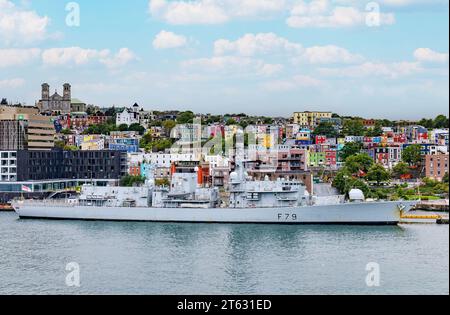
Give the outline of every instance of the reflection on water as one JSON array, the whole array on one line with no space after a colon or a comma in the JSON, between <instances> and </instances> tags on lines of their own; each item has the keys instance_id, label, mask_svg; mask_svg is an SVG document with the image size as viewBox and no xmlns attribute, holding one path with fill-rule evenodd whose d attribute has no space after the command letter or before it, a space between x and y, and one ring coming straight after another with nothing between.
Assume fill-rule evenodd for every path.
<instances>
[{"instance_id":1,"label":"reflection on water","mask_svg":"<svg viewBox=\"0 0 450 315\"><path fill-rule=\"evenodd\" d=\"M0 293L114 293L137 294L334 294L428 293L448 294L448 226L416 225L397 227L255 225L144 223L18 220L14 214L0 213L0 237L2 241L0 248ZM81 268L81 288L70 288L65 286L65 265L70 262L77 262ZM370 262L377 262L381 269L381 286L377 288L368 288L365 283L366 265Z\"/></svg>"}]
</instances>

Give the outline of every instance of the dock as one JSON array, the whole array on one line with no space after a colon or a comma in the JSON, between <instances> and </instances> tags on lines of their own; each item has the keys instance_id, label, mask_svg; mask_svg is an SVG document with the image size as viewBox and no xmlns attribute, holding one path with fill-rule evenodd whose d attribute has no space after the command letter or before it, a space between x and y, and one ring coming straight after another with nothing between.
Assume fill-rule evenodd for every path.
<instances>
[{"instance_id":1,"label":"dock","mask_svg":"<svg viewBox=\"0 0 450 315\"><path fill-rule=\"evenodd\" d=\"M9 204L0 204L0 212L7 212L14 211L13 207Z\"/></svg>"},{"instance_id":2,"label":"dock","mask_svg":"<svg viewBox=\"0 0 450 315\"><path fill-rule=\"evenodd\" d=\"M449 212L449 200L447 199L443 199L441 200L425 201L421 201L415 206L415 210L434 211L445 212Z\"/></svg>"}]
</instances>

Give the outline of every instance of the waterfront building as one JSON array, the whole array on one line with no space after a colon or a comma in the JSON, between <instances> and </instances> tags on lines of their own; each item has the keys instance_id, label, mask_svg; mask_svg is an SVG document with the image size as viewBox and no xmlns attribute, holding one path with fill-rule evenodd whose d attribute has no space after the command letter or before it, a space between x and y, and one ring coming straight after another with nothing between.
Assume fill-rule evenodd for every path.
<instances>
[{"instance_id":1,"label":"waterfront building","mask_svg":"<svg viewBox=\"0 0 450 315\"><path fill-rule=\"evenodd\" d=\"M34 150L51 150L54 146L55 127L51 117L40 115L39 110L35 107L0 105L0 133L2 136L0 139L0 150L21 150L25 149Z\"/></svg>"},{"instance_id":2,"label":"waterfront building","mask_svg":"<svg viewBox=\"0 0 450 315\"><path fill-rule=\"evenodd\" d=\"M5 182L16 181L17 179L17 152L13 151L1 151L0 154L0 181Z\"/></svg>"},{"instance_id":3,"label":"waterfront building","mask_svg":"<svg viewBox=\"0 0 450 315\"><path fill-rule=\"evenodd\" d=\"M293 115L293 121L294 123L307 128L313 129L318 126L319 122L320 124L320 119L324 118L331 119L332 117L332 112L306 111L304 112L295 112Z\"/></svg>"},{"instance_id":4,"label":"waterfront building","mask_svg":"<svg viewBox=\"0 0 450 315\"><path fill-rule=\"evenodd\" d=\"M449 153L445 154L427 155L425 158L425 167L426 177L439 181L441 181L445 175L449 173Z\"/></svg>"},{"instance_id":5,"label":"waterfront building","mask_svg":"<svg viewBox=\"0 0 450 315\"><path fill-rule=\"evenodd\" d=\"M47 113L66 114L71 112L71 86L67 83L63 85L63 96L59 95L57 91L52 95L50 95L50 87L47 83L43 83L41 87L42 88L41 93L41 98L37 105L41 113Z\"/></svg>"}]
</instances>

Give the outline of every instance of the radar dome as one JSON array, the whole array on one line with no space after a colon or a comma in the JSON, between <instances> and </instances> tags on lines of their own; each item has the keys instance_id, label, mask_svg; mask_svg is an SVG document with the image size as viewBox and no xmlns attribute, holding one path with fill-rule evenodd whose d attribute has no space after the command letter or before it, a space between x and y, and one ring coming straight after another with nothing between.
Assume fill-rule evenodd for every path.
<instances>
[{"instance_id":1,"label":"radar dome","mask_svg":"<svg viewBox=\"0 0 450 315\"><path fill-rule=\"evenodd\" d=\"M349 198L350 200L359 201L363 201L365 198L364 193L359 189L352 189L349 193Z\"/></svg>"}]
</instances>

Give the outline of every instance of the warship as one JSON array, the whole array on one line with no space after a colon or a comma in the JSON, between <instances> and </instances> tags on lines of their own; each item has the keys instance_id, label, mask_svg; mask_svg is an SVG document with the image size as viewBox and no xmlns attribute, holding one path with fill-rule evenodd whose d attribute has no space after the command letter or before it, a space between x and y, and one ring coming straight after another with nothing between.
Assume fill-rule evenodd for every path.
<instances>
[{"instance_id":1,"label":"warship","mask_svg":"<svg viewBox=\"0 0 450 315\"><path fill-rule=\"evenodd\" d=\"M351 190L347 199L344 195L334 194L322 196L309 193L303 183L295 180L283 179L272 181L267 177L262 180L255 180L249 176L243 165L238 163L230 176L227 198L223 198L218 188L199 185L199 174L173 171L170 186L156 187L153 182L139 187L95 187L91 185L84 185L80 195L64 199L50 198L43 200L16 200L11 204L21 219L56 219L81 220L136 221L196 223L304 224L340 224L363 225L398 225L403 212L409 211L417 203L410 201L378 201L366 199L361 190L355 189Z\"/></svg>"}]
</instances>

